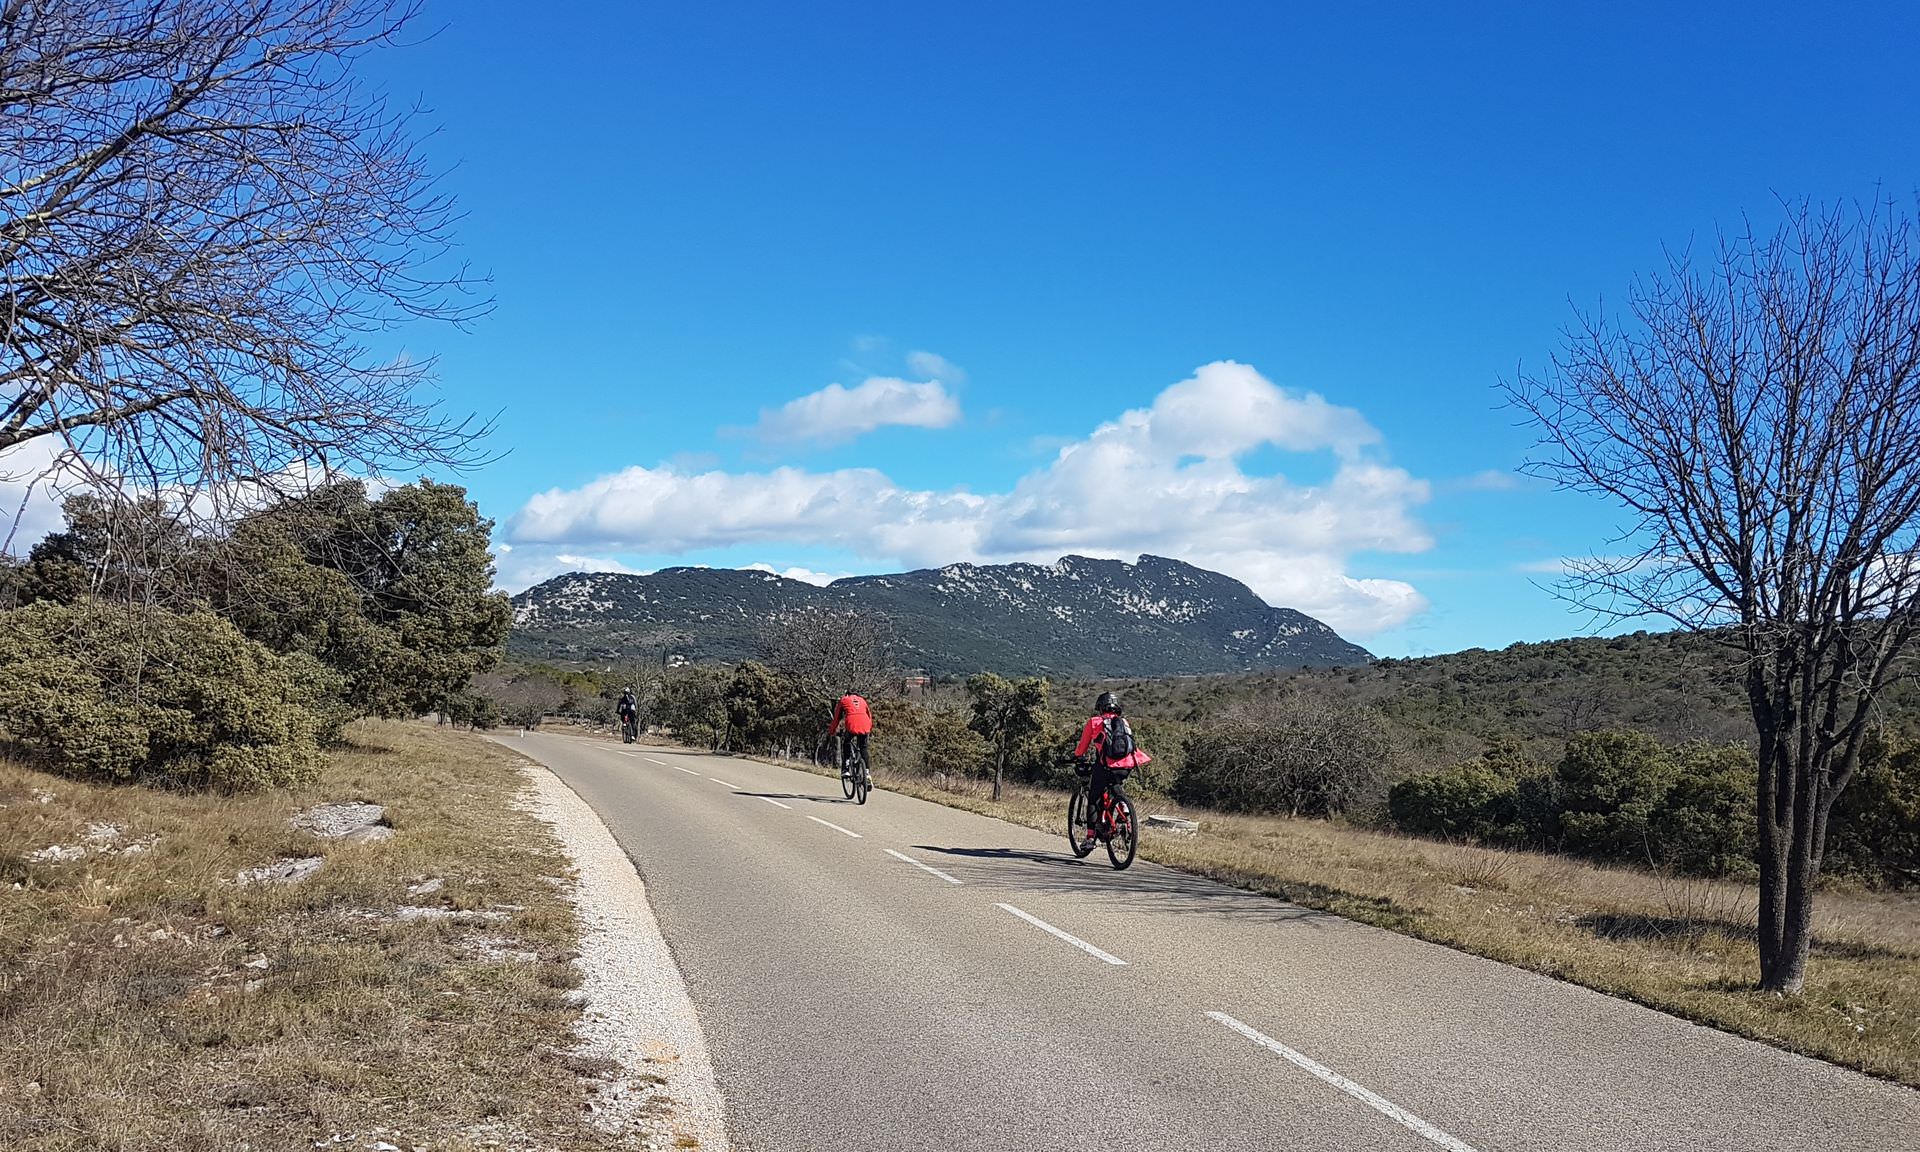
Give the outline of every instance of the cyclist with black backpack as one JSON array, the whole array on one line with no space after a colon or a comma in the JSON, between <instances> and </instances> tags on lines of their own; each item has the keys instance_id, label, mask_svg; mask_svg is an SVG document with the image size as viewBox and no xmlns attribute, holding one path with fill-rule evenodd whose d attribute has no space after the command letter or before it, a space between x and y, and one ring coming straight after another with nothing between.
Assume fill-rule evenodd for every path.
<instances>
[{"instance_id":1,"label":"cyclist with black backpack","mask_svg":"<svg viewBox=\"0 0 1920 1152\"><path fill-rule=\"evenodd\" d=\"M630 685L625 687L616 704L616 714L622 729L623 742L632 743L638 738L638 711L637 698L634 688Z\"/></svg>"},{"instance_id":2,"label":"cyclist with black backpack","mask_svg":"<svg viewBox=\"0 0 1920 1152\"><path fill-rule=\"evenodd\" d=\"M1115 779L1151 761L1151 756L1139 747L1125 718L1118 700L1112 692L1104 691L1098 697L1094 706L1094 713L1085 724L1073 753L1074 759L1089 758L1092 770L1088 789L1088 828L1087 849L1091 850L1096 822L1094 815L1099 813L1108 789Z\"/></svg>"}]
</instances>

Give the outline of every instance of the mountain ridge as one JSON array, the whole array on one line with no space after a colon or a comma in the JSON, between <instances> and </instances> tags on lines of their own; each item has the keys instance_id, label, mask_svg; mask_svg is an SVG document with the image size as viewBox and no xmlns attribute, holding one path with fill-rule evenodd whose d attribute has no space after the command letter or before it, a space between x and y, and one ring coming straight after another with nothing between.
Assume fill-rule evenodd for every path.
<instances>
[{"instance_id":1,"label":"mountain ridge","mask_svg":"<svg viewBox=\"0 0 1920 1152\"><path fill-rule=\"evenodd\" d=\"M900 663L936 675L961 675L982 670L1018 674L1139 676L1365 664L1373 658L1323 623L1294 609L1270 606L1237 579L1177 560L1143 553L1135 563L1068 555L1050 565L957 563L935 568L843 578L821 587L760 570L672 567L651 574L567 573L512 596L515 623L509 649L523 657L585 663L670 658L733 661L755 657L766 622L784 613L819 607L837 607L884 614L894 622Z\"/></svg>"}]
</instances>

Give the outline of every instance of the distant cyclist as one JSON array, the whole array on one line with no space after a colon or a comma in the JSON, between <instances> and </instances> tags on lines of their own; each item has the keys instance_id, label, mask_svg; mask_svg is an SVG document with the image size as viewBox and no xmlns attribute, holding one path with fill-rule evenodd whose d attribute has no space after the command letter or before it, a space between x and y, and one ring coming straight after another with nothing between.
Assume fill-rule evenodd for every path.
<instances>
[{"instance_id":1,"label":"distant cyclist","mask_svg":"<svg viewBox=\"0 0 1920 1152\"><path fill-rule=\"evenodd\" d=\"M838 737L837 745L838 755L836 763L844 766L851 750L857 747L862 764L870 764L868 757L869 737L874 726L868 701L850 689L836 703L830 736Z\"/></svg>"},{"instance_id":2,"label":"distant cyclist","mask_svg":"<svg viewBox=\"0 0 1920 1152\"><path fill-rule=\"evenodd\" d=\"M637 699L634 688L630 685L625 687L616 705L616 713L623 731L630 742L637 734L638 726L638 714Z\"/></svg>"},{"instance_id":3,"label":"distant cyclist","mask_svg":"<svg viewBox=\"0 0 1920 1152\"><path fill-rule=\"evenodd\" d=\"M1150 762L1152 758L1134 740L1117 698L1111 691L1100 693L1094 705L1094 713L1083 726L1073 757L1089 759L1092 767L1088 788L1087 828L1088 836L1085 842L1090 851L1098 824L1102 803L1111 784L1124 773Z\"/></svg>"}]
</instances>

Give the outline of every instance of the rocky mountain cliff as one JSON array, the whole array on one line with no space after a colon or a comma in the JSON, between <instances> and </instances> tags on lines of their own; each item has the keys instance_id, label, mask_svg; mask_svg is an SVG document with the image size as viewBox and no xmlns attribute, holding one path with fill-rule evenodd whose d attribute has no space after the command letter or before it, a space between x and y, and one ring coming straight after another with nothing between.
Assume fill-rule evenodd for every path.
<instances>
[{"instance_id":1,"label":"rocky mountain cliff","mask_svg":"<svg viewBox=\"0 0 1920 1152\"><path fill-rule=\"evenodd\" d=\"M1178 561L1144 554L1136 564L1069 556L1051 565L950 565L942 568L843 579L823 588L760 571L673 567L647 576L578 572L551 579L514 597L515 626L509 649L518 656L567 662L660 660L664 654L694 660L738 660L757 656L765 623L779 614L813 606L848 607L889 617L894 622L900 663L936 675L964 675L978 670L1062 676L1142 676L1365 664L1371 656L1305 613L1269 606L1238 580Z\"/></svg>"}]
</instances>

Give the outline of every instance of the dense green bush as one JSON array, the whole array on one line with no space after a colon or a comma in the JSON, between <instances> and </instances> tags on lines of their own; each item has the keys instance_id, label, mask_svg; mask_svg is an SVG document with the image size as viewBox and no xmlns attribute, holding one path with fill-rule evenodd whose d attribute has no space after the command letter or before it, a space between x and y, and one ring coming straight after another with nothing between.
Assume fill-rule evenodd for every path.
<instances>
[{"instance_id":1,"label":"dense green bush","mask_svg":"<svg viewBox=\"0 0 1920 1152\"><path fill-rule=\"evenodd\" d=\"M1481 758L1402 780L1390 790L1388 808L1393 825L1409 834L1480 841L1508 846L1558 848L1596 860L1646 863L1699 875L1739 875L1752 873L1756 771L1752 753L1743 745L1693 742L1668 749L1641 732L1584 733L1569 742L1564 756L1550 773L1530 761L1511 743L1496 744Z\"/></svg>"},{"instance_id":2,"label":"dense green bush","mask_svg":"<svg viewBox=\"0 0 1920 1152\"><path fill-rule=\"evenodd\" d=\"M82 602L70 605L41 603L0 614L0 727L52 769L78 778L147 779L229 790L294 783L309 777L318 767L321 730L337 712L341 680L314 661L289 660L246 638L226 620L207 613L183 614Z\"/></svg>"},{"instance_id":3,"label":"dense green bush","mask_svg":"<svg viewBox=\"0 0 1920 1152\"><path fill-rule=\"evenodd\" d=\"M1388 793L1387 815L1392 825L1410 834L1472 841L1512 847L1538 847L1553 844L1559 833L1558 790L1549 767L1531 758L1522 743L1508 737L1490 740L1480 756L1443 769L1420 773L1397 782Z\"/></svg>"},{"instance_id":4,"label":"dense green bush","mask_svg":"<svg viewBox=\"0 0 1920 1152\"><path fill-rule=\"evenodd\" d=\"M1672 760L1654 737L1638 731L1581 732L1568 741L1566 751L1554 771L1560 838L1567 851L1599 859L1648 860L1650 855L1650 821L1671 780Z\"/></svg>"},{"instance_id":5,"label":"dense green bush","mask_svg":"<svg viewBox=\"0 0 1920 1152\"><path fill-rule=\"evenodd\" d=\"M1871 883L1899 887L1920 887L1920 743L1893 743L1877 738L1871 740L1849 785L1836 802L1829 829L1828 854L1832 871L1858 877Z\"/></svg>"},{"instance_id":6,"label":"dense green bush","mask_svg":"<svg viewBox=\"0 0 1920 1152\"><path fill-rule=\"evenodd\" d=\"M733 679L727 670L708 665L696 665L678 671L668 679L663 686L657 712L660 721L684 741L718 749L726 738L728 724L727 692Z\"/></svg>"},{"instance_id":7,"label":"dense green bush","mask_svg":"<svg viewBox=\"0 0 1920 1152\"><path fill-rule=\"evenodd\" d=\"M341 695L359 715L406 717L444 708L471 678L498 662L511 617L507 598L491 590L490 525L459 487L423 481L389 490L373 500L360 482L340 482L248 514L216 531L193 531L179 509L157 499L80 495L65 502L66 529L40 541L1 591L23 602L143 604L183 612L209 609L232 622L241 633L280 654L303 653L337 671L347 684Z\"/></svg>"},{"instance_id":8,"label":"dense green bush","mask_svg":"<svg viewBox=\"0 0 1920 1152\"><path fill-rule=\"evenodd\" d=\"M1715 745L1695 742L1673 750L1670 784L1655 807L1647 828L1654 861L1691 874L1718 876L1754 874L1757 767L1752 751L1741 745Z\"/></svg>"},{"instance_id":9,"label":"dense green bush","mask_svg":"<svg viewBox=\"0 0 1920 1152\"><path fill-rule=\"evenodd\" d=\"M779 753L789 755L810 753L814 739L829 723L832 707L825 700L812 697L792 678L778 673L755 661L737 665L723 695L727 718L726 746L738 750Z\"/></svg>"},{"instance_id":10,"label":"dense green bush","mask_svg":"<svg viewBox=\"0 0 1920 1152\"><path fill-rule=\"evenodd\" d=\"M917 774L924 771L924 749L928 724L928 710L907 700L893 698L872 701L876 736L869 749L873 770L882 774Z\"/></svg>"},{"instance_id":11,"label":"dense green bush","mask_svg":"<svg viewBox=\"0 0 1920 1152\"><path fill-rule=\"evenodd\" d=\"M1411 834L1438 838L1504 844L1525 839L1519 817L1518 780L1491 767L1483 758L1403 779L1392 786L1388 795L1388 812L1395 826Z\"/></svg>"},{"instance_id":12,"label":"dense green bush","mask_svg":"<svg viewBox=\"0 0 1920 1152\"><path fill-rule=\"evenodd\" d=\"M928 709L920 753L920 771L927 773L944 773L956 775L983 775L987 772L991 750L986 741L969 726L969 715L965 709L955 706L939 706ZM885 732L875 736L876 741L886 739Z\"/></svg>"}]
</instances>

